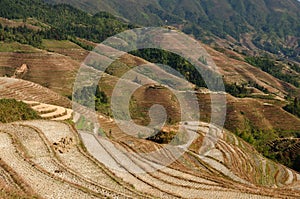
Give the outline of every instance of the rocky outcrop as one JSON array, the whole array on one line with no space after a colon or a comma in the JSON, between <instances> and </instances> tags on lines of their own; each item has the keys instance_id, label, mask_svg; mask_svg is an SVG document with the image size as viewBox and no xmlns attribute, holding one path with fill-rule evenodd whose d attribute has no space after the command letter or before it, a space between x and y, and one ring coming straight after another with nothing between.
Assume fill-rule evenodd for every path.
<instances>
[{"instance_id":1,"label":"rocky outcrop","mask_svg":"<svg viewBox=\"0 0 300 199\"><path fill-rule=\"evenodd\" d=\"M23 65L16 69L13 76L11 77L16 78L21 78L29 71L29 67L25 64L23 64Z\"/></svg>"}]
</instances>

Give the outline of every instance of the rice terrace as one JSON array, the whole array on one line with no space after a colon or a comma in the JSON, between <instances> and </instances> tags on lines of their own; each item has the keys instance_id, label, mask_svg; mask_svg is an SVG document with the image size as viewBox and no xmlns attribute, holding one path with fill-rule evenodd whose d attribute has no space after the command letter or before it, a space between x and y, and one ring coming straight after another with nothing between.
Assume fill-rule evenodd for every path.
<instances>
[{"instance_id":1,"label":"rice terrace","mask_svg":"<svg viewBox=\"0 0 300 199\"><path fill-rule=\"evenodd\" d=\"M300 2L296 0L259 0L255 1L237 0L148 0L88 0L84 1L70 0L0 0L0 198L6 199L15 198L75 199L90 198L159 198L214 199L300 199Z\"/></svg>"}]
</instances>

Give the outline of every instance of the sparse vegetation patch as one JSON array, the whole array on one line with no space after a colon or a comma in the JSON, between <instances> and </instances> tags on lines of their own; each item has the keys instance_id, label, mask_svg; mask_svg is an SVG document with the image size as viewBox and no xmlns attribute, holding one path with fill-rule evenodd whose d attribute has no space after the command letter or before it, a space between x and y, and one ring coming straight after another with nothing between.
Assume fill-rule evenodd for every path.
<instances>
[{"instance_id":1,"label":"sparse vegetation patch","mask_svg":"<svg viewBox=\"0 0 300 199\"><path fill-rule=\"evenodd\" d=\"M27 120L40 119L40 116L34 110L30 108L30 106L22 102L12 99L0 99L0 122L5 123L13 122L16 121Z\"/></svg>"}]
</instances>

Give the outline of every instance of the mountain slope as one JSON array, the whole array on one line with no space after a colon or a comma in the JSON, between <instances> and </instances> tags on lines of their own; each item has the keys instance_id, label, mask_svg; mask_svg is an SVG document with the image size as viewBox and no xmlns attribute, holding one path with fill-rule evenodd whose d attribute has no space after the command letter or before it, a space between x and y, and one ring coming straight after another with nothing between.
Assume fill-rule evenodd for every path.
<instances>
[{"instance_id":1,"label":"mountain slope","mask_svg":"<svg viewBox=\"0 0 300 199\"><path fill-rule=\"evenodd\" d=\"M71 0L46 0L47 2L56 3L67 3L88 11L93 13L102 10L108 11L123 17L134 23L146 26L169 25L175 25L181 28L187 33L193 34L198 38L205 39L203 36L209 33L224 38L229 35L235 39L236 45L245 39L250 39L256 47L262 49L275 53L282 53L287 56L296 58L299 56L300 18L300 3L295 0L288 0L284 1L278 0L257 0L253 1L241 0L205 0L201 1L195 0L157 0L143 1L121 0L87 0L83 1Z\"/></svg>"},{"instance_id":2,"label":"mountain slope","mask_svg":"<svg viewBox=\"0 0 300 199\"><path fill-rule=\"evenodd\" d=\"M39 31L46 31L53 28L64 31L64 26L69 27L81 27L81 23L87 23L82 31L87 31L87 35L94 32L93 26L98 22L111 23L112 26L100 26L98 30L106 33L102 36L108 36L123 29L117 29L108 34L106 30L114 27L114 23L120 24L124 28L129 28L129 26L119 21L112 16L108 16L103 13L96 15L98 20L92 21L95 17L77 10L69 6L61 5L56 6L59 12L58 16L66 15L67 20L61 21L50 19L55 13L54 8L49 5L42 4L47 8L37 8L37 10L44 10L48 12L43 19L34 11L27 11L23 19L20 15L14 16L21 19L9 19L2 18L1 23L0 34L3 33L0 51L0 75L13 76L18 67L24 64L28 64L28 69L20 78L37 83L65 96L71 97L73 84L78 68L89 52L83 48L87 45L91 47L97 44L78 38L79 37L94 39L71 31L61 32L63 37L57 37L54 35L43 34L39 35L41 41L37 44L30 41L38 41L30 38L30 35L38 35ZM247 134L251 133L252 128L259 130L269 130L278 132L277 137L282 132L288 132L283 136L295 136L294 131L298 128L299 120L281 109L287 102L277 102L276 98L282 100L290 92L297 93L297 88L270 75L244 62L244 56L229 50L226 52L219 52L208 46L204 45L220 69L226 84L230 85L235 83L248 85L252 91L246 97L257 98L252 100L245 99L231 98L229 100L230 109L226 124L226 128L232 131L243 132ZM16 13L23 12L28 9L29 4L36 1L29 0L21 4L17 1L13 4L6 5L0 9L4 16L12 18L11 14ZM125 63L125 70L129 69L131 65L138 65L142 63L147 63L145 61L129 55L121 61ZM103 83L103 89L109 97L112 91L111 88L112 83L117 77L108 77ZM262 111L265 107L264 103L269 104L274 104L274 106L268 109L279 114L266 114ZM210 110L203 110L204 121L208 121ZM35 94L38 93L27 82L24 86ZM124 64L118 62L115 66L122 72ZM106 114L111 113L104 105L101 110ZM12 10L18 9L16 12L4 13L8 8ZM111 74L116 76L121 74L110 69ZM253 104L253 109L246 109L248 103ZM23 83L19 83L16 89L23 89ZM260 96L262 98L271 98L270 101L259 100ZM277 118L285 118L289 119L289 123ZM254 111L259 112L258 116L250 113ZM70 106L64 100L63 106ZM39 94L45 96L47 92ZM26 100L35 100L33 97ZM21 37L29 39L28 42ZM139 60L133 64L133 60ZM8 97L12 94L8 92ZM19 99L20 96L14 96ZM206 103L204 107L211 102ZM25 33L21 32L25 29ZM162 100L166 96L162 96ZM254 122L246 122L249 120Z\"/></svg>"},{"instance_id":3,"label":"mountain slope","mask_svg":"<svg viewBox=\"0 0 300 199\"><path fill-rule=\"evenodd\" d=\"M0 16L4 18L18 20L23 20L23 22L29 22L24 24L24 27L17 29L13 29L13 27L7 28L1 26L0 29L6 28L1 31L1 38L6 37L10 38L10 40L16 40L19 42L28 44L40 47L42 39L71 40L81 43L76 40L76 37L84 38L93 41L98 42L102 41L108 37L133 27L132 25L120 21L110 14L103 12L93 15L94 16L68 5L49 5L40 0L28 0L24 1L10 0L4 0L0 2ZM26 26L28 23L39 27L38 30L30 28L32 26ZM30 21L32 17L37 21Z\"/></svg>"},{"instance_id":4,"label":"mountain slope","mask_svg":"<svg viewBox=\"0 0 300 199\"><path fill-rule=\"evenodd\" d=\"M7 172L0 172L0 185L5 181L11 181L10 185L22 189L28 194L32 193L45 198L74 198L78 197L85 198L109 197L114 198L144 198L151 197L172 198L176 197L187 198L236 198L300 198L299 174L284 166L264 158L250 145L228 131L211 126L216 139L206 140L211 112L210 92L202 88L196 89L202 121L184 121L185 133L199 136L185 152L183 156L172 164L154 172L150 171L159 165L157 161L166 156L172 157L172 150L164 149L165 145L144 139L142 135L134 137L123 132L117 125L107 109L110 104L110 99L116 83L125 72L134 66L149 63L143 59L129 55L125 55L110 66L99 85L102 93L107 98L103 108L97 112L101 128L95 135L82 130L96 129L84 116L74 112L74 121L79 131L74 131L74 127L63 123L44 121L18 122L11 124L0 124L0 164L8 167ZM10 19L0 18L0 40L0 75L22 78L30 81L0 77L0 97L34 101L32 107L43 113L45 119L62 116L59 107L46 104L55 104L66 107L70 107L70 101L56 93L70 96L75 75L81 63L89 53L86 49L95 45L91 40L99 42L108 36L131 27L105 12L92 16L66 5L50 6L34 0L18 1L5 1L12 4L0 6L1 15ZM280 80L245 62L244 56L231 51L219 52L205 45L217 65L221 67L220 71L224 78L226 84L245 84L250 91L243 99L227 95L228 115L225 127L256 146L270 143L275 154L280 146L279 151L284 150L286 140L279 137L299 136L300 119L284 111L281 107L287 103L283 98L291 91L297 92L297 87ZM163 83L155 81L154 77L150 85L146 85L132 95L137 102L133 105L136 110L133 119L146 121L151 104L160 102L167 109L169 120L177 120L178 105ZM171 134L178 130L176 121L168 121L161 133L157 135L158 140ZM143 82L149 82L150 73L148 79L144 77L136 80L124 80L124 87L137 86ZM162 148L162 153L152 159L141 154ZM112 52L107 46L102 46L103 58L109 60ZM167 79L176 77L156 67L155 71ZM159 1L176 13L179 8L165 2ZM295 143L288 148L294 155L299 145ZM139 5L148 4L159 5L153 1L139 1ZM190 9L201 10L196 2L190 5ZM190 1L174 1L186 6ZM112 170L109 162L122 170ZM24 74L18 76L17 72L21 70L25 66ZM81 114L90 114L89 110L83 108ZM96 37L99 32L105 32L100 39ZM54 34L48 34L51 29L59 30ZM30 10L30 5L35 3L36 9ZM179 19L173 14L169 14L175 20ZM145 173L135 173L135 168ZM177 31L171 29L168 35ZM98 23L111 25L97 26ZM202 145L206 150L203 156ZM48 89L34 83L45 85ZM206 13L205 8L200 13ZM93 37L87 37L91 32ZM17 15L22 12L25 16ZM10 8L13 12L6 12ZM292 138L291 142L298 141ZM40 40L36 39L37 34Z\"/></svg>"}]
</instances>

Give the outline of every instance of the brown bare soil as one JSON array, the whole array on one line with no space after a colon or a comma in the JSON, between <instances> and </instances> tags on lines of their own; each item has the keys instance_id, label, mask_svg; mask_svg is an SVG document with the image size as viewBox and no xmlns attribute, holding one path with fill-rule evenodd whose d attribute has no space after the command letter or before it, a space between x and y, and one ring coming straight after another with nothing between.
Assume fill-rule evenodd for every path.
<instances>
[{"instance_id":1,"label":"brown bare soil","mask_svg":"<svg viewBox=\"0 0 300 199\"><path fill-rule=\"evenodd\" d=\"M70 102L66 97L62 97L62 96L49 89L39 85L31 82L18 79L9 78L5 77L0 77L0 91L1 89L0 96L2 98L10 98L20 100L34 101L57 105L65 107L70 107Z\"/></svg>"},{"instance_id":2,"label":"brown bare soil","mask_svg":"<svg viewBox=\"0 0 300 199\"><path fill-rule=\"evenodd\" d=\"M181 112L179 103L175 95L169 89L162 86L154 85L146 85L141 87L133 94L132 99L132 103L133 103L131 111L132 117L136 122L142 125L146 125L150 122L149 113L150 108L154 105L162 105L166 110L166 114L170 117L166 118L169 123L175 123L180 121Z\"/></svg>"},{"instance_id":3,"label":"brown bare soil","mask_svg":"<svg viewBox=\"0 0 300 199\"><path fill-rule=\"evenodd\" d=\"M223 53L219 52L208 46L204 46L209 54L218 67L219 72L224 76L225 82L230 83L246 83L250 81L254 82L263 87L267 89L272 93L276 94L277 96L284 97L284 94L287 94L287 91L292 90L296 91L297 90L294 86L280 80L279 80L272 76L264 72L256 67L250 65L242 61L228 57ZM237 58L243 60L242 56Z\"/></svg>"},{"instance_id":4,"label":"brown bare soil","mask_svg":"<svg viewBox=\"0 0 300 199\"><path fill-rule=\"evenodd\" d=\"M295 131L299 130L300 126L300 119L293 115L283 110L281 105L271 101L267 102L263 102L258 100L249 98L242 99L228 100L228 104L227 121L226 127L231 130L234 130L234 128L244 129L248 127L242 125L248 123L245 121L250 121L252 125L258 129L266 130L270 130L275 129L283 131Z\"/></svg>"},{"instance_id":5,"label":"brown bare soil","mask_svg":"<svg viewBox=\"0 0 300 199\"><path fill-rule=\"evenodd\" d=\"M199 137L181 157L170 165L161 168L159 160L163 157L172 157L172 152L161 145L125 134L111 119L99 115L99 122L105 133L111 131L110 137L106 138L81 130L77 132L70 126L66 124L52 121L41 121L19 122L0 126L0 134L1 160L10 167L15 174L28 187L25 196L31 189L33 194L39 195L45 198L58 197L63 194L65 198L83 197L88 198L99 198L103 196L115 198L138 198L142 197L177 198L226 198L294 198L300 197L300 192L296 190L300 185L299 174L283 166L267 160L257 153L251 146L227 131L220 131L217 127L213 127L217 140L215 144L203 137L208 133L208 123L188 122L183 125L187 132L196 133ZM50 112L51 107L46 107L44 103L30 103L43 113ZM141 154L159 150L161 151L153 157ZM201 151L206 150L204 157ZM206 149L206 146L214 146Z\"/></svg>"},{"instance_id":6,"label":"brown bare soil","mask_svg":"<svg viewBox=\"0 0 300 199\"><path fill-rule=\"evenodd\" d=\"M0 197L7 198L11 197L74 198L243 198L300 198L300 175L294 171L264 158L251 146L231 133L213 126L209 133L209 126L211 107L210 94L202 90L197 93L201 114L201 121L187 121L183 126L184 132L198 136L178 160L161 168L160 159L165 158L173 159L173 151L164 144L159 144L124 133L112 118L96 113L103 133L94 133L81 129L77 131L74 127L65 123L48 120L68 120L73 116L75 121L85 114L90 114L84 107L80 113L70 111L70 101L57 93L69 96L72 92L72 85L77 71L86 52L71 43L69 49L53 47L48 43L48 50L53 52L40 51L35 53L0 53L0 59L1 75L12 75L18 66L26 63L28 70L23 78L33 82L5 77L0 78L0 98L13 98L24 101L32 106L45 120L0 124ZM225 127L230 130L246 128L245 121L249 121L261 130L280 129L286 131L294 131L300 129L300 119L286 112L281 108L285 103L284 101L247 98L240 99L227 95L227 119ZM138 88L132 97L135 123L147 125L149 107L157 103L165 107L171 124L162 130L169 131L178 131L180 112L180 107L171 90L155 82ZM282 97L288 89L296 89L243 62L226 57L225 55L207 47L219 67L227 82L236 82L253 81ZM111 96L115 85L119 80L118 75L125 71L113 70L115 76L105 75L100 85L106 95ZM127 55L119 59L130 67L147 62L132 56ZM124 80L124 85L139 85L131 81ZM154 151L160 151L152 157L143 155ZM149 81L145 76L142 81ZM208 133L214 135L209 138ZM164 73L157 69L158 73Z\"/></svg>"},{"instance_id":7,"label":"brown bare soil","mask_svg":"<svg viewBox=\"0 0 300 199\"><path fill-rule=\"evenodd\" d=\"M0 76L8 75L13 77L13 71L23 64L27 65L29 69L27 73L22 77L25 80L29 80L36 83L48 88L52 89L54 91L59 93L64 96L71 95L72 91L72 85L74 81L77 70L79 67L80 63L66 56L48 52L44 52L36 53L0 53L0 66L6 66L5 69Z\"/></svg>"}]
</instances>

